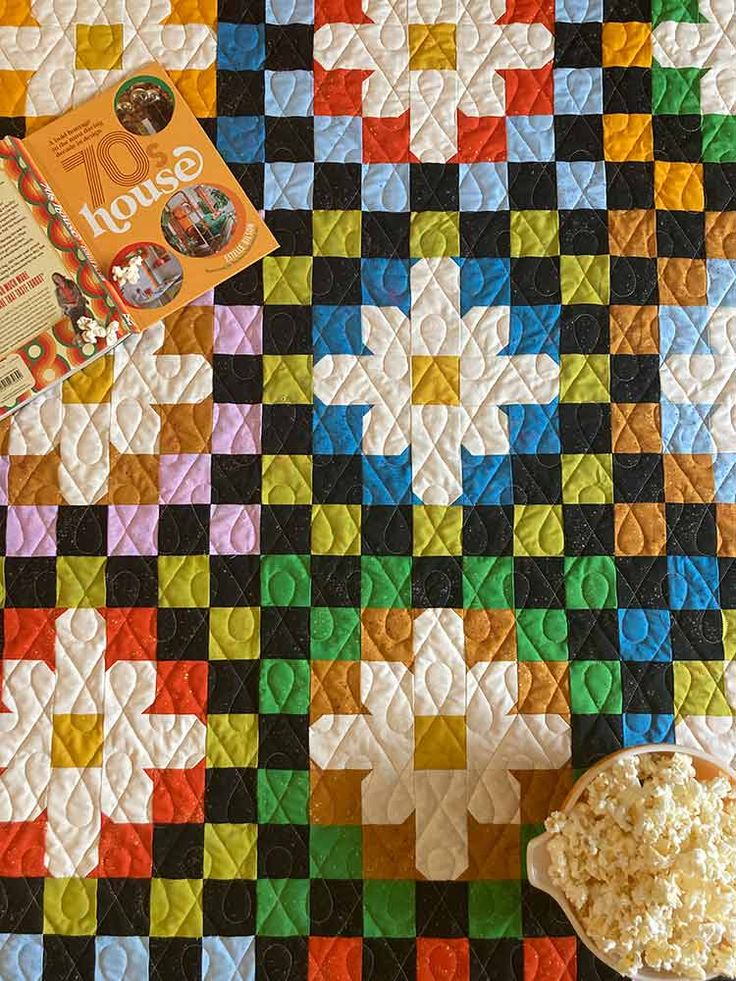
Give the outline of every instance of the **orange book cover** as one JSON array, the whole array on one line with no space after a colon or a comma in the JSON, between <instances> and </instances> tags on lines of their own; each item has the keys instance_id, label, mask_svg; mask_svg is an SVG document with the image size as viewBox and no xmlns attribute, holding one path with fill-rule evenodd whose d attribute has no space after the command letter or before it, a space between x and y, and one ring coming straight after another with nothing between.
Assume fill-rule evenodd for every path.
<instances>
[{"instance_id":1,"label":"orange book cover","mask_svg":"<svg viewBox=\"0 0 736 981\"><path fill-rule=\"evenodd\" d=\"M163 69L152 63L21 141L11 138L0 142L0 418L132 332L142 330L273 251L278 244Z\"/></svg>"}]
</instances>

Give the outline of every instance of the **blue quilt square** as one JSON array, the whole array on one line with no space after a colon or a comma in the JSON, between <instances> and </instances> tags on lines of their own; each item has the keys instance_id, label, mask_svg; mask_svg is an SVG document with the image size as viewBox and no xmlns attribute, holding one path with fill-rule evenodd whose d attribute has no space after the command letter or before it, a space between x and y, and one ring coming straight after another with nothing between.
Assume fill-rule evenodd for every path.
<instances>
[{"instance_id":1,"label":"blue quilt square","mask_svg":"<svg viewBox=\"0 0 736 981\"><path fill-rule=\"evenodd\" d=\"M513 504L513 494L511 461L509 455L475 456L461 448L463 496L460 502L466 505L484 504L491 505Z\"/></svg>"},{"instance_id":2,"label":"blue quilt square","mask_svg":"<svg viewBox=\"0 0 736 981\"><path fill-rule=\"evenodd\" d=\"M658 314L659 328L659 351L662 358L674 354L711 353L708 337L708 325L711 311L706 307L679 307L660 305Z\"/></svg>"},{"instance_id":3,"label":"blue quilt square","mask_svg":"<svg viewBox=\"0 0 736 981\"><path fill-rule=\"evenodd\" d=\"M511 452L515 454L551 454L560 453L561 449L559 430L558 399L549 403L540 405L533 403L510 405L506 408L509 422L509 440Z\"/></svg>"},{"instance_id":4,"label":"blue quilt square","mask_svg":"<svg viewBox=\"0 0 736 981\"><path fill-rule=\"evenodd\" d=\"M560 305L541 305L536 307L522 306L512 306L510 314L510 333L509 342L501 353L510 355L521 354L547 354L559 364L560 330Z\"/></svg>"},{"instance_id":5,"label":"blue quilt square","mask_svg":"<svg viewBox=\"0 0 736 981\"><path fill-rule=\"evenodd\" d=\"M553 160L555 143L554 130L554 116L537 115L535 116L506 116L506 125L508 160L512 162L541 162Z\"/></svg>"},{"instance_id":6,"label":"blue quilt square","mask_svg":"<svg viewBox=\"0 0 736 981\"><path fill-rule=\"evenodd\" d=\"M342 405L327 406L315 399L313 422L313 453L321 455L355 455L360 453L363 428L363 418L371 407L359 405L342 406Z\"/></svg>"},{"instance_id":7,"label":"blue quilt square","mask_svg":"<svg viewBox=\"0 0 736 981\"><path fill-rule=\"evenodd\" d=\"M654 743L671 743L675 742L674 721L673 715L661 713L654 714L642 713L625 713L623 717L623 726L624 744L625 748Z\"/></svg>"},{"instance_id":8,"label":"blue quilt square","mask_svg":"<svg viewBox=\"0 0 736 981\"><path fill-rule=\"evenodd\" d=\"M202 940L202 977L212 981L254 981L256 977L255 960L255 938L247 936L205 936Z\"/></svg>"},{"instance_id":9,"label":"blue quilt square","mask_svg":"<svg viewBox=\"0 0 736 981\"><path fill-rule=\"evenodd\" d=\"M314 24L314 0L266 0L265 11L265 18L267 23L280 25L301 24Z\"/></svg>"},{"instance_id":10,"label":"blue quilt square","mask_svg":"<svg viewBox=\"0 0 736 981\"><path fill-rule=\"evenodd\" d=\"M138 978L147 978L149 973L149 938L134 936L97 936L95 940L95 981L111 981L111 979Z\"/></svg>"},{"instance_id":11,"label":"blue quilt square","mask_svg":"<svg viewBox=\"0 0 736 981\"><path fill-rule=\"evenodd\" d=\"M485 257L487 258L465 258L460 260L461 316L465 314L475 306L509 306L511 299L510 272L510 259Z\"/></svg>"},{"instance_id":12,"label":"blue quilt square","mask_svg":"<svg viewBox=\"0 0 736 981\"><path fill-rule=\"evenodd\" d=\"M265 71L265 93L264 98L265 114L272 117L287 116L312 116L314 79L312 72L299 70L291 71Z\"/></svg>"},{"instance_id":13,"label":"blue quilt square","mask_svg":"<svg viewBox=\"0 0 736 981\"><path fill-rule=\"evenodd\" d=\"M717 453L714 458L713 463L715 499L718 503L736 503L736 454Z\"/></svg>"},{"instance_id":14,"label":"blue quilt square","mask_svg":"<svg viewBox=\"0 0 736 981\"><path fill-rule=\"evenodd\" d=\"M555 11L555 19L560 22L572 23L603 22L603 0L556 0Z\"/></svg>"},{"instance_id":15,"label":"blue quilt square","mask_svg":"<svg viewBox=\"0 0 736 981\"><path fill-rule=\"evenodd\" d=\"M369 258L361 260L362 297L364 305L383 306L396 306L408 315L410 306L409 260L393 258Z\"/></svg>"},{"instance_id":16,"label":"blue quilt square","mask_svg":"<svg viewBox=\"0 0 736 981\"><path fill-rule=\"evenodd\" d=\"M709 306L714 307L722 306L727 307L736 307L736 261L723 259L707 259L707 299Z\"/></svg>"},{"instance_id":17,"label":"blue quilt square","mask_svg":"<svg viewBox=\"0 0 736 981\"><path fill-rule=\"evenodd\" d=\"M661 406L661 421L663 448L665 452L691 454L691 453L708 454L713 451L713 442L709 430L708 421L712 405L672 403L663 400Z\"/></svg>"},{"instance_id":18,"label":"blue quilt square","mask_svg":"<svg viewBox=\"0 0 736 981\"><path fill-rule=\"evenodd\" d=\"M601 161L581 161L567 162L558 161L556 165L558 204L561 209L571 210L580 208L585 209L605 210L607 198L605 164Z\"/></svg>"},{"instance_id":19,"label":"blue quilt square","mask_svg":"<svg viewBox=\"0 0 736 981\"><path fill-rule=\"evenodd\" d=\"M264 162L265 158L265 119L261 116L236 116L234 117L218 117L217 126L217 148L225 160L229 162L242 163Z\"/></svg>"},{"instance_id":20,"label":"blue quilt square","mask_svg":"<svg viewBox=\"0 0 736 981\"><path fill-rule=\"evenodd\" d=\"M672 661L672 653L670 632L671 626L669 610L628 608L618 610L619 651L623 660L642 661Z\"/></svg>"},{"instance_id":21,"label":"blue quilt square","mask_svg":"<svg viewBox=\"0 0 736 981\"><path fill-rule=\"evenodd\" d=\"M362 166L362 206L365 211L404 212L409 211L409 164L401 163L369 163Z\"/></svg>"},{"instance_id":22,"label":"blue quilt square","mask_svg":"<svg viewBox=\"0 0 736 981\"><path fill-rule=\"evenodd\" d=\"M237 71L247 70L254 71L261 70L265 63L265 27L261 24L245 24L222 22L218 24L217 37L217 54L218 68L222 70Z\"/></svg>"},{"instance_id":23,"label":"blue quilt square","mask_svg":"<svg viewBox=\"0 0 736 981\"><path fill-rule=\"evenodd\" d=\"M360 163L362 159L362 123L360 117L346 116L314 116L314 137L315 161L320 162L351 163Z\"/></svg>"},{"instance_id":24,"label":"blue quilt square","mask_svg":"<svg viewBox=\"0 0 736 981\"><path fill-rule=\"evenodd\" d=\"M7 979L17 979L21 981L43 978L43 936L28 934L0 934L0 977Z\"/></svg>"},{"instance_id":25,"label":"blue quilt square","mask_svg":"<svg viewBox=\"0 0 736 981\"><path fill-rule=\"evenodd\" d=\"M412 503L412 493L411 488L412 476L410 452L408 448L404 453L394 456L363 456L363 503L381 505Z\"/></svg>"},{"instance_id":26,"label":"blue quilt square","mask_svg":"<svg viewBox=\"0 0 736 981\"><path fill-rule=\"evenodd\" d=\"M362 334L361 311L360 306L331 306L315 305L313 309L313 346L315 361L327 354L345 354L360 355L368 352L363 342Z\"/></svg>"},{"instance_id":27,"label":"blue quilt square","mask_svg":"<svg viewBox=\"0 0 736 981\"><path fill-rule=\"evenodd\" d=\"M508 168L505 162L480 162L469 164L460 164L459 173L459 202L461 211L497 211L509 209L508 188Z\"/></svg>"},{"instance_id":28,"label":"blue quilt square","mask_svg":"<svg viewBox=\"0 0 736 981\"><path fill-rule=\"evenodd\" d=\"M719 605L719 579L718 562L716 556L691 556L669 555L667 561L670 608L675 609L717 609Z\"/></svg>"},{"instance_id":29,"label":"blue quilt square","mask_svg":"<svg viewBox=\"0 0 736 981\"><path fill-rule=\"evenodd\" d=\"M284 209L299 210L310 210L312 205L314 174L314 164L310 162L301 162L275 161L266 164L264 170L264 207L268 210Z\"/></svg>"},{"instance_id":30,"label":"blue quilt square","mask_svg":"<svg viewBox=\"0 0 736 981\"><path fill-rule=\"evenodd\" d=\"M554 104L556 113L572 115L591 114L600 115L603 111L603 95L602 68L559 68L554 70Z\"/></svg>"}]
</instances>

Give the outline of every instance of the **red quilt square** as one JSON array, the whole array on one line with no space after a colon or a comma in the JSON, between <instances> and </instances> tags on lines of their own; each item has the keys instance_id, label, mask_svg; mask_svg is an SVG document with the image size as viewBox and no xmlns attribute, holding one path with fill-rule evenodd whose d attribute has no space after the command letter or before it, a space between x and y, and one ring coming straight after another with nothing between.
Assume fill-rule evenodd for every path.
<instances>
[{"instance_id":1,"label":"red quilt square","mask_svg":"<svg viewBox=\"0 0 736 981\"><path fill-rule=\"evenodd\" d=\"M371 23L370 19L363 10L363 0L315 0L314 14L315 30L327 23Z\"/></svg>"},{"instance_id":2,"label":"red quilt square","mask_svg":"<svg viewBox=\"0 0 736 981\"><path fill-rule=\"evenodd\" d=\"M577 976L576 953L576 937L524 938L524 981L576 981Z\"/></svg>"},{"instance_id":3,"label":"red quilt square","mask_svg":"<svg viewBox=\"0 0 736 981\"><path fill-rule=\"evenodd\" d=\"M0 823L0 877L43 877L45 873L44 859L45 843L45 825L45 813L33 821L9 823Z\"/></svg>"},{"instance_id":4,"label":"red quilt square","mask_svg":"<svg viewBox=\"0 0 736 981\"><path fill-rule=\"evenodd\" d=\"M55 621L62 611L58 609L27 609L5 608L3 617L4 635L3 657L8 660L30 659L43 661L55 670Z\"/></svg>"},{"instance_id":5,"label":"red quilt square","mask_svg":"<svg viewBox=\"0 0 736 981\"><path fill-rule=\"evenodd\" d=\"M554 0L507 0L505 13L498 19L498 23L540 23L544 25L550 30L554 28L555 10Z\"/></svg>"},{"instance_id":6,"label":"red quilt square","mask_svg":"<svg viewBox=\"0 0 736 981\"><path fill-rule=\"evenodd\" d=\"M367 163L392 163L409 162L410 158L409 150L410 134L410 115L408 111L397 118L363 117L363 160Z\"/></svg>"},{"instance_id":7,"label":"red quilt square","mask_svg":"<svg viewBox=\"0 0 736 981\"><path fill-rule=\"evenodd\" d=\"M330 116L360 116L362 105L362 84L371 72L356 70L338 70L326 71L315 63L314 74L314 114Z\"/></svg>"},{"instance_id":8,"label":"red quilt square","mask_svg":"<svg viewBox=\"0 0 736 981\"><path fill-rule=\"evenodd\" d=\"M200 823L204 821L205 764L203 762L189 769L168 769L147 771L153 780L154 787L153 792L152 819L154 824L165 823Z\"/></svg>"},{"instance_id":9,"label":"red quilt square","mask_svg":"<svg viewBox=\"0 0 736 981\"><path fill-rule=\"evenodd\" d=\"M120 660L156 660L157 612L155 608L110 608L105 611L107 630L106 663L107 667Z\"/></svg>"},{"instance_id":10,"label":"red quilt square","mask_svg":"<svg viewBox=\"0 0 736 981\"><path fill-rule=\"evenodd\" d=\"M148 710L149 714L193 714L205 722L206 714L208 675L208 663L201 661L159 661L157 665L157 682L154 702Z\"/></svg>"},{"instance_id":11,"label":"red quilt square","mask_svg":"<svg viewBox=\"0 0 736 981\"><path fill-rule=\"evenodd\" d=\"M360 981L362 974L362 942L360 938L320 937L309 937L309 981Z\"/></svg>"},{"instance_id":12,"label":"red quilt square","mask_svg":"<svg viewBox=\"0 0 736 981\"><path fill-rule=\"evenodd\" d=\"M468 981L469 975L469 947L467 939L417 938L417 981Z\"/></svg>"},{"instance_id":13,"label":"red quilt square","mask_svg":"<svg viewBox=\"0 0 736 981\"><path fill-rule=\"evenodd\" d=\"M458 151L455 162L468 163L474 162L503 161L507 160L507 150L505 120L502 116L478 117L470 116L458 111Z\"/></svg>"},{"instance_id":14,"label":"red quilt square","mask_svg":"<svg viewBox=\"0 0 736 981\"><path fill-rule=\"evenodd\" d=\"M116 823L108 819L103 814L100 838L97 876L109 878L149 878L152 873L152 834L153 826L149 824L138 824Z\"/></svg>"},{"instance_id":15,"label":"red quilt square","mask_svg":"<svg viewBox=\"0 0 736 981\"><path fill-rule=\"evenodd\" d=\"M553 91L552 64L539 69L535 70L522 70L518 69L501 71L505 83L506 103L506 110L508 115L553 115Z\"/></svg>"}]
</instances>

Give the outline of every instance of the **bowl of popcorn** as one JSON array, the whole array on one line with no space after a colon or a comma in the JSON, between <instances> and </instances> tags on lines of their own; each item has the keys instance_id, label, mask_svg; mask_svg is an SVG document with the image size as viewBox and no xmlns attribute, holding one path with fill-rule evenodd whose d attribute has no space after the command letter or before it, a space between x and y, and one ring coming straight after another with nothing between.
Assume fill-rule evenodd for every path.
<instances>
[{"instance_id":1,"label":"bowl of popcorn","mask_svg":"<svg viewBox=\"0 0 736 981\"><path fill-rule=\"evenodd\" d=\"M589 769L575 784L559 811L552 812L545 823L546 831L528 844L527 868L529 883L551 895L560 905L582 941L602 962L625 976L643 981L713 978L720 975L736 976L736 774L729 767L701 751L667 745L648 745L615 753Z\"/></svg>"}]
</instances>

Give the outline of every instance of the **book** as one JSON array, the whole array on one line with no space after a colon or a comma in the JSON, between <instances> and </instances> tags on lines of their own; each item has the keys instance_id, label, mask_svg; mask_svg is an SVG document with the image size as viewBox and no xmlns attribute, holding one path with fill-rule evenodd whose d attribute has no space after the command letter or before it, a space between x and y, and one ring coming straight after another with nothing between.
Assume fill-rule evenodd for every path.
<instances>
[{"instance_id":1,"label":"book","mask_svg":"<svg viewBox=\"0 0 736 981\"><path fill-rule=\"evenodd\" d=\"M140 332L274 250L278 244L163 69L152 63L22 140L10 136L0 141L0 419L134 332Z\"/></svg>"}]
</instances>

